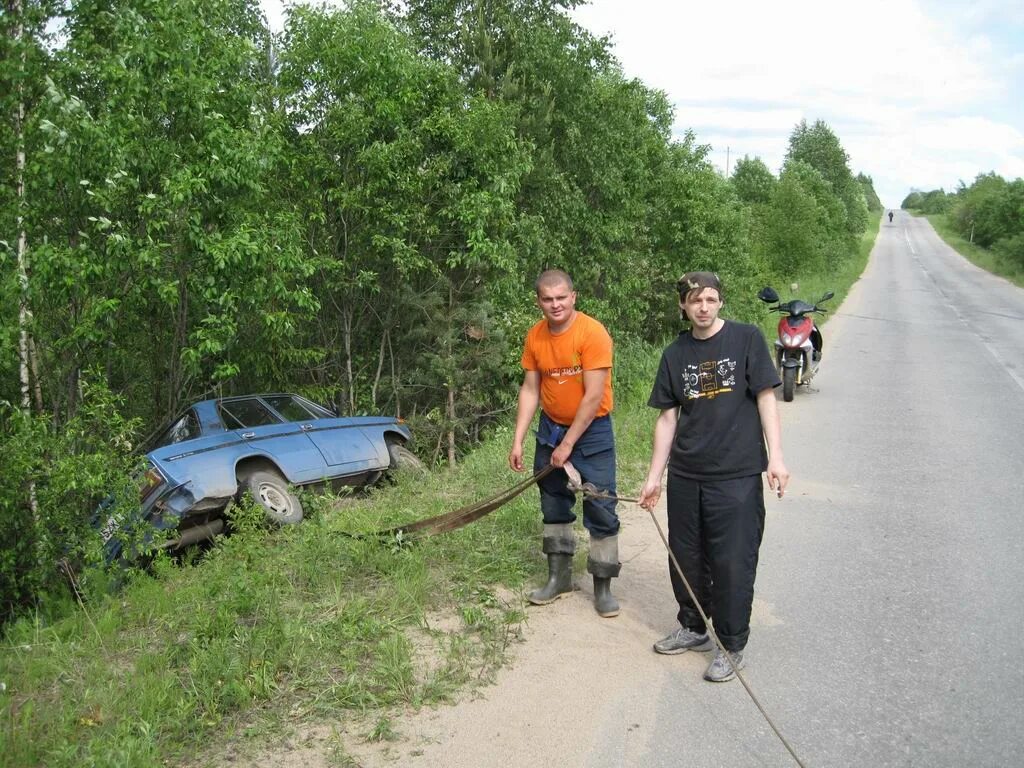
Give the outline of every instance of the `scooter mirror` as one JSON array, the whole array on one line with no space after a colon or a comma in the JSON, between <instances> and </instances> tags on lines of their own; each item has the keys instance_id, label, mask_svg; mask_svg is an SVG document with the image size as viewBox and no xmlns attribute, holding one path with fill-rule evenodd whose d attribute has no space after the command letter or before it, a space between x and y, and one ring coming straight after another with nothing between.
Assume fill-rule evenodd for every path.
<instances>
[{"instance_id":1,"label":"scooter mirror","mask_svg":"<svg viewBox=\"0 0 1024 768\"><path fill-rule=\"evenodd\" d=\"M835 295L833 291L827 291L822 297L819 301L819 303L831 299Z\"/></svg>"},{"instance_id":2,"label":"scooter mirror","mask_svg":"<svg viewBox=\"0 0 1024 768\"><path fill-rule=\"evenodd\" d=\"M773 288L769 287L764 287L757 295L760 300L769 303L779 301L779 296Z\"/></svg>"}]
</instances>

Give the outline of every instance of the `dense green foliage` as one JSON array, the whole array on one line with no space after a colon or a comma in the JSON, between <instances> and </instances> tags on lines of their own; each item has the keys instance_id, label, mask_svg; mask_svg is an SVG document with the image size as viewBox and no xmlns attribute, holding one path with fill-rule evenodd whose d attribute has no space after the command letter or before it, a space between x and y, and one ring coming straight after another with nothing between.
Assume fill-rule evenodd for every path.
<instances>
[{"instance_id":1,"label":"dense green foliage","mask_svg":"<svg viewBox=\"0 0 1024 768\"><path fill-rule=\"evenodd\" d=\"M751 158L746 156L737 162L732 175L732 182L737 195L743 202L751 205L766 204L770 203L777 184L777 179L760 158Z\"/></svg>"},{"instance_id":2,"label":"dense green foliage","mask_svg":"<svg viewBox=\"0 0 1024 768\"><path fill-rule=\"evenodd\" d=\"M723 178L694 134L672 139L673 114L665 95L624 76L607 43L573 24L562 2L539 0L409 2L401 11L364 1L343 10L293 8L282 35L269 34L253 0L76 0L63 9L61 26L50 3L29 0L0 18L5 66L0 75L0 338L0 506L0 609L4 620L64 588L55 562L88 563L95 545L89 518L109 490L128 500L134 446L187 403L207 394L297 390L348 414L385 411L409 418L423 459L453 465L514 407L520 338L535 318L531 281L543 267L565 267L576 279L581 308L606 322L621 350L671 334L678 319L671 289L685 269L715 269L727 284L732 316L753 319L756 288L803 272L835 273L854 258L874 194L868 177L853 177L838 139L823 122L796 126L778 178L757 158L741 160L731 178ZM19 145L25 148L25 169L14 163Z\"/></svg>"},{"instance_id":3,"label":"dense green foliage","mask_svg":"<svg viewBox=\"0 0 1024 768\"><path fill-rule=\"evenodd\" d=\"M901 208L915 210L925 214L935 214L947 212L955 200L955 196L946 194L944 190L938 189L927 192L913 191L901 202Z\"/></svg>"},{"instance_id":4,"label":"dense green foliage","mask_svg":"<svg viewBox=\"0 0 1024 768\"><path fill-rule=\"evenodd\" d=\"M843 206L842 223L855 239L864 229L867 222L867 205L862 182L855 178L848 165L849 158L833 131L822 121L818 120L809 126L804 120L795 128L790 138L787 162L801 161L815 169L829 186L830 193L840 200Z\"/></svg>"},{"instance_id":5,"label":"dense green foliage","mask_svg":"<svg viewBox=\"0 0 1024 768\"><path fill-rule=\"evenodd\" d=\"M834 133L820 120L809 126L802 120L790 135L787 156L779 177L775 178L760 159L744 158L738 162L731 178L736 195L747 205L751 223L751 249L756 270L785 279L801 271L835 271L848 261L857 248L857 242L867 223L868 205L865 195L868 190L873 201L878 201L867 177L854 178L848 164L848 157Z\"/></svg>"},{"instance_id":6,"label":"dense green foliage","mask_svg":"<svg viewBox=\"0 0 1024 768\"><path fill-rule=\"evenodd\" d=\"M902 202L901 207L927 214L946 214L956 232L964 239L990 251L1010 272L1024 272L1024 179L1009 181L992 172L979 175L969 187L962 182L954 194L948 194L942 189L925 192L914 190Z\"/></svg>"},{"instance_id":7,"label":"dense green foliage","mask_svg":"<svg viewBox=\"0 0 1024 768\"><path fill-rule=\"evenodd\" d=\"M869 213L878 213L882 211L883 207L874 187L872 178L863 173L858 173L856 179L861 188Z\"/></svg>"}]
</instances>

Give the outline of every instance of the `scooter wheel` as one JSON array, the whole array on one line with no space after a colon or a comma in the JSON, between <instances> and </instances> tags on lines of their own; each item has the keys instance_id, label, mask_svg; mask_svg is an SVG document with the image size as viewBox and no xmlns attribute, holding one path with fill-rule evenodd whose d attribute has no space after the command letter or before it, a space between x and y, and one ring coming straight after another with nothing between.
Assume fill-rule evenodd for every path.
<instances>
[{"instance_id":1,"label":"scooter wheel","mask_svg":"<svg viewBox=\"0 0 1024 768\"><path fill-rule=\"evenodd\" d=\"M794 397L795 388L796 370L795 368L784 368L783 373L783 398L785 402L791 402Z\"/></svg>"}]
</instances>

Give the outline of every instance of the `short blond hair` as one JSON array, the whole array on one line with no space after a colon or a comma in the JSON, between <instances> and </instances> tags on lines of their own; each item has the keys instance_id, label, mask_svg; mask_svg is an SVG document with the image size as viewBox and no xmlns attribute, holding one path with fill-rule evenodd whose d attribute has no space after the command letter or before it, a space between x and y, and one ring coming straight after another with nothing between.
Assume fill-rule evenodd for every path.
<instances>
[{"instance_id":1,"label":"short blond hair","mask_svg":"<svg viewBox=\"0 0 1024 768\"><path fill-rule=\"evenodd\" d=\"M535 291L538 295L542 286L551 286L564 283L568 286L570 292L574 291L574 285L572 279L565 271L558 269L549 269L542 272L535 281Z\"/></svg>"}]
</instances>

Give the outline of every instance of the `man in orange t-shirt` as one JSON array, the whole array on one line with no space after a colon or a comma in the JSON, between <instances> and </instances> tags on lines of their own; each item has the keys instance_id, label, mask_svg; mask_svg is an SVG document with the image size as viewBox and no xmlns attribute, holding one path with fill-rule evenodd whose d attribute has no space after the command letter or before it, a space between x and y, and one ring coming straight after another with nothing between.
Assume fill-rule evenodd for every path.
<instances>
[{"instance_id":1,"label":"man in orange t-shirt","mask_svg":"<svg viewBox=\"0 0 1024 768\"><path fill-rule=\"evenodd\" d=\"M541 409L533 468L535 472L550 464L558 468L539 482L544 528L542 548L548 558L549 576L547 584L529 594L529 601L540 606L572 593L571 565L576 543L573 531L575 494L567 488L568 477L562 468L569 460L585 481L615 496L615 448L610 414L613 407L612 376L613 344L602 323L575 309L576 296L570 276L561 270L547 270L538 277L535 286L537 304L544 316L527 334L521 361L525 374L519 393L515 435L508 461L513 470L523 472L523 443L539 404ZM595 606L600 616L609 617L619 614L619 606L610 589L611 578L619 575L618 546L619 521L614 499L583 499L583 525L590 533L589 572L593 575Z\"/></svg>"}]
</instances>

